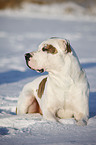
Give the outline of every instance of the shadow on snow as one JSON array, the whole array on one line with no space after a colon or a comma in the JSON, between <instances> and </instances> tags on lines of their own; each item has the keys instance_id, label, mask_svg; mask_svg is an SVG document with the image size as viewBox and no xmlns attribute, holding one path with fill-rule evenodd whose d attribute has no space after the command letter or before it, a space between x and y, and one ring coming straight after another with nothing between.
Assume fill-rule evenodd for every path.
<instances>
[{"instance_id":1,"label":"shadow on snow","mask_svg":"<svg viewBox=\"0 0 96 145\"><path fill-rule=\"evenodd\" d=\"M90 92L89 101L89 116L90 118L96 116L96 92Z\"/></svg>"},{"instance_id":2,"label":"shadow on snow","mask_svg":"<svg viewBox=\"0 0 96 145\"><path fill-rule=\"evenodd\" d=\"M96 67L96 62L91 62L93 63L89 62L91 63L83 63L81 64L84 69L93 68L91 67Z\"/></svg>"},{"instance_id":3,"label":"shadow on snow","mask_svg":"<svg viewBox=\"0 0 96 145\"><path fill-rule=\"evenodd\" d=\"M5 114L16 115L16 112L13 112L9 110L4 109L0 109L0 114Z\"/></svg>"},{"instance_id":4,"label":"shadow on snow","mask_svg":"<svg viewBox=\"0 0 96 145\"><path fill-rule=\"evenodd\" d=\"M42 73L36 73L38 72L28 69L27 70L23 72L15 70L11 70L7 72L1 73L0 74L0 84L9 83L17 82L26 78L31 77L40 76L48 73L45 73L47 72L40 74Z\"/></svg>"},{"instance_id":5,"label":"shadow on snow","mask_svg":"<svg viewBox=\"0 0 96 145\"><path fill-rule=\"evenodd\" d=\"M5 127L1 127L0 130L0 135L8 135L9 134L9 130Z\"/></svg>"}]
</instances>

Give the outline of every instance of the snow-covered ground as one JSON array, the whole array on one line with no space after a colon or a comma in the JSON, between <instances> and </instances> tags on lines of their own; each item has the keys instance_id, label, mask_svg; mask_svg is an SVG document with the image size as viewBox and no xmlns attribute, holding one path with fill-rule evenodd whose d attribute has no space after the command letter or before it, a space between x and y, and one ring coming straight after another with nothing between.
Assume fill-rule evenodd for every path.
<instances>
[{"instance_id":1,"label":"snow-covered ground","mask_svg":"<svg viewBox=\"0 0 96 145\"><path fill-rule=\"evenodd\" d=\"M18 145L22 144L24 145L28 144L37 145L37 144L44 145L96 145L96 21L96 17L86 15L82 15L80 7L78 7L80 13L72 13L72 15L64 14L59 13L60 7L53 6L53 9L49 6L51 10L49 15L48 6L44 6L48 8L42 10L40 6L38 6L31 10L34 5L30 6L26 5L26 9L20 10L8 10L0 11L0 145ZM87 126L83 127L79 126L76 126L73 119L65 120L61 120L63 124L46 121L39 114L29 115L16 115L15 112L18 96L23 87L27 82L31 81L37 77L41 75L41 74L31 70L26 66L24 58L24 54L37 49L39 43L46 39L47 39L53 36L62 37L70 40L71 44L75 50L79 58L83 68L85 69L90 85L90 99L89 103L90 111L90 117ZM35 9L41 9L38 13ZM63 8L61 5L61 11ZM28 7L32 7L28 10Z\"/></svg>"}]
</instances>

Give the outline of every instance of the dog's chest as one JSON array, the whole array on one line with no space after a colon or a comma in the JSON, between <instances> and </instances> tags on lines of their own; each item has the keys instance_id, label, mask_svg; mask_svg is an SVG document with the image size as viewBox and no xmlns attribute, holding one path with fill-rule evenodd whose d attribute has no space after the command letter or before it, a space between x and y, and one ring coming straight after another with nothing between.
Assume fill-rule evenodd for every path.
<instances>
[{"instance_id":1,"label":"dog's chest","mask_svg":"<svg viewBox=\"0 0 96 145\"><path fill-rule=\"evenodd\" d=\"M45 95L47 95L47 99L51 102L57 102L58 104L58 102L62 104L63 103L64 104L66 97L67 95L68 97L68 90L65 90L63 87L51 84L48 84L45 91L46 91Z\"/></svg>"}]
</instances>

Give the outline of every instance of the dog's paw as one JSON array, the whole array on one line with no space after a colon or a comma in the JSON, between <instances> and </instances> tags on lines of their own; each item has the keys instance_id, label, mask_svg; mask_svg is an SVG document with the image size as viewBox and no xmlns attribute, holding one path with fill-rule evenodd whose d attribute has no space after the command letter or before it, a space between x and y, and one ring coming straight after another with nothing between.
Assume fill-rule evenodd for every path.
<instances>
[{"instance_id":1,"label":"dog's paw","mask_svg":"<svg viewBox=\"0 0 96 145\"><path fill-rule=\"evenodd\" d=\"M75 123L80 126L84 126L87 125L87 121L85 120L80 120Z\"/></svg>"}]
</instances>

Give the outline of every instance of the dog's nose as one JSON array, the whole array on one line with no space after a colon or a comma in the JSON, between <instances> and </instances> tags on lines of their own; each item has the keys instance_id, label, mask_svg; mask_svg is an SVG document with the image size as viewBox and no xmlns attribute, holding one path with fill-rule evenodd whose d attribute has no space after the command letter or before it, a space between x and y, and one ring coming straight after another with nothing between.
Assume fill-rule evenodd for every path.
<instances>
[{"instance_id":1,"label":"dog's nose","mask_svg":"<svg viewBox=\"0 0 96 145\"><path fill-rule=\"evenodd\" d=\"M25 59L28 60L29 60L30 56L31 57L33 56L29 53L26 53L25 55Z\"/></svg>"}]
</instances>

